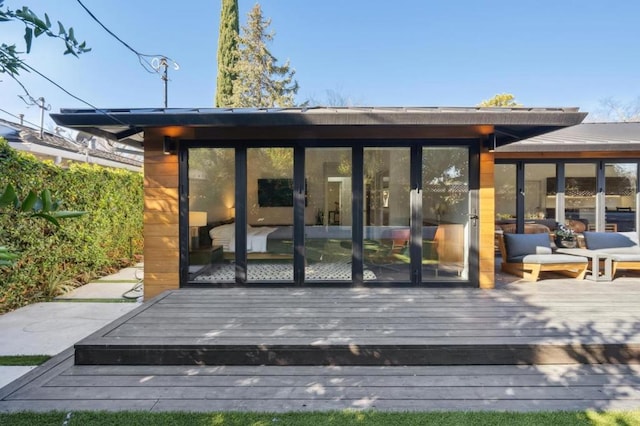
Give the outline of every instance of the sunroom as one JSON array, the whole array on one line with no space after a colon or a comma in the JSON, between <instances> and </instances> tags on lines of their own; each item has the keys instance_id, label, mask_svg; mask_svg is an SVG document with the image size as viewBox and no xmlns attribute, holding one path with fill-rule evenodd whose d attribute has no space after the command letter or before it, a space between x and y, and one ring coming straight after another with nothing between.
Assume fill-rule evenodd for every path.
<instances>
[{"instance_id":1,"label":"sunroom","mask_svg":"<svg viewBox=\"0 0 640 426\"><path fill-rule=\"evenodd\" d=\"M236 109L64 110L51 116L60 125L145 147L145 297L151 297L167 289L192 286L209 287L236 285L280 286L349 285L418 285L494 287L494 151L513 142L580 123L586 115L575 108L434 108L322 108L258 110Z\"/></svg>"}]
</instances>

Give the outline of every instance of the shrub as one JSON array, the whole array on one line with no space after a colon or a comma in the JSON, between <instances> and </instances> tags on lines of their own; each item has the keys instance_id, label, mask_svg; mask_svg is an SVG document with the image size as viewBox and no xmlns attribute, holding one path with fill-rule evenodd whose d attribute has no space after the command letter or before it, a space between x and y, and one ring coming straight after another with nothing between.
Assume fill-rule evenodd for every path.
<instances>
[{"instance_id":1,"label":"shrub","mask_svg":"<svg viewBox=\"0 0 640 426\"><path fill-rule=\"evenodd\" d=\"M0 215L0 244L20 256L12 266L0 266L0 312L5 312L33 302L47 300L72 287L83 284L90 279L110 272L132 262L134 257L142 253L143 205L143 179L141 174L120 169L111 169L89 164L77 164L64 169L49 162L43 162L28 154L17 152L9 147L8 143L0 138L0 189L11 183L21 197L31 190L39 191L45 188L50 190L54 198L62 200L64 210L87 211L85 216L62 221L59 229L43 219L27 217L7 210Z\"/></svg>"}]
</instances>

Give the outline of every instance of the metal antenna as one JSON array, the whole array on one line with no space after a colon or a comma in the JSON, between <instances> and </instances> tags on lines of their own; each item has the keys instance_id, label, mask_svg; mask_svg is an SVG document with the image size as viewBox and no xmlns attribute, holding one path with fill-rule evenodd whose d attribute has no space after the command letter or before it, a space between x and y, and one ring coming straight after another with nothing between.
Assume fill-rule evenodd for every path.
<instances>
[{"instance_id":1,"label":"metal antenna","mask_svg":"<svg viewBox=\"0 0 640 426\"><path fill-rule=\"evenodd\" d=\"M179 70L179 65L174 61L165 57L157 57L152 59L151 64L154 69L158 71L163 67L161 78L164 84L164 108L168 108L168 73L169 61L171 61L173 67L176 71Z\"/></svg>"}]
</instances>

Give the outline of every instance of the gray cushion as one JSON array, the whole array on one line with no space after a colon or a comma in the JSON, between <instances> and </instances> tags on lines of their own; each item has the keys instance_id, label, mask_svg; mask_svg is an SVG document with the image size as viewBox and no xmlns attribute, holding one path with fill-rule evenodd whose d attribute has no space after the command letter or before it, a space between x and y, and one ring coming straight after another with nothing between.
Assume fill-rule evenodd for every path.
<instances>
[{"instance_id":1,"label":"gray cushion","mask_svg":"<svg viewBox=\"0 0 640 426\"><path fill-rule=\"evenodd\" d=\"M594 250L592 251L602 253L609 254L616 254L635 255L640 256L640 247L636 246L631 247L617 247Z\"/></svg>"},{"instance_id":2,"label":"gray cushion","mask_svg":"<svg viewBox=\"0 0 640 426\"><path fill-rule=\"evenodd\" d=\"M527 255L538 254L548 254L552 253L549 237L549 234L545 233L531 234L513 234L505 233L504 236L505 247L507 252L507 261L512 262L512 259L517 259ZM518 262L521 260L513 260L514 262Z\"/></svg>"},{"instance_id":3,"label":"gray cushion","mask_svg":"<svg viewBox=\"0 0 640 426\"><path fill-rule=\"evenodd\" d=\"M614 232L583 232L586 247L591 250L595 250L613 248L631 247L636 246L636 243L627 236Z\"/></svg>"},{"instance_id":4,"label":"gray cushion","mask_svg":"<svg viewBox=\"0 0 640 426\"><path fill-rule=\"evenodd\" d=\"M621 253L611 254L611 256L610 256L614 261L619 262L640 262L640 252L636 253Z\"/></svg>"},{"instance_id":5,"label":"gray cushion","mask_svg":"<svg viewBox=\"0 0 640 426\"><path fill-rule=\"evenodd\" d=\"M554 254L533 254L512 258L509 259L509 263L521 263L544 264L564 264L583 263L587 263L588 261L587 257L552 253Z\"/></svg>"}]
</instances>

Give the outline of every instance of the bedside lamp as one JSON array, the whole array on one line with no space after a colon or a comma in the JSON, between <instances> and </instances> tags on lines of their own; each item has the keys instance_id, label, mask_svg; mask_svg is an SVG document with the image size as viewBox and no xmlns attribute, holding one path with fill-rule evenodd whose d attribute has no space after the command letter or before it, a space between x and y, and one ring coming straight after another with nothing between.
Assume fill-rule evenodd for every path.
<instances>
[{"instance_id":1,"label":"bedside lamp","mask_svg":"<svg viewBox=\"0 0 640 426\"><path fill-rule=\"evenodd\" d=\"M207 212L201 211L190 211L189 214L190 240L190 250L199 248L199 227L206 226L207 224Z\"/></svg>"}]
</instances>

